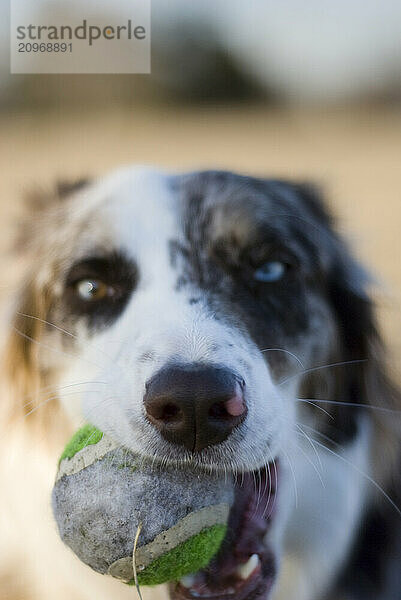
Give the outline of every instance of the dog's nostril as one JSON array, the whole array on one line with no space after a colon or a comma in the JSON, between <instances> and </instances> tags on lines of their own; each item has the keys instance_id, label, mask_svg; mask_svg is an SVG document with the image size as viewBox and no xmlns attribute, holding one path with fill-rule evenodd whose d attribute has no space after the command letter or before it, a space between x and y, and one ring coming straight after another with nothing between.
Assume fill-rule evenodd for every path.
<instances>
[{"instance_id":1,"label":"dog's nostril","mask_svg":"<svg viewBox=\"0 0 401 600\"><path fill-rule=\"evenodd\" d=\"M225 402L215 402L210 408L208 413L210 417L218 419L229 417L229 415L225 407Z\"/></svg>"},{"instance_id":2,"label":"dog's nostril","mask_svg":"<svg viewBox=\"0 0 401 600\"><path fill-rule=\"evenodd\" d=\"M165 422L169 422L179 420L182 414L182 412L179 408L179 407L171 403L167 403L162 409L159 418Z\"/></svg>"},{"instance_id":3,"label":"dog's nostril","mask_svg":"<svg viewBox=\"0 0 401 600\"><path fill-rule=\"evenodd\" d=\"M150 418L154 421L156 421L162 424L166 424L175 422L180 421L183 417L182 411L178 405L172 402L164 401L161 399L146 407L147 413Z\"/></svg>"}]
</instances>

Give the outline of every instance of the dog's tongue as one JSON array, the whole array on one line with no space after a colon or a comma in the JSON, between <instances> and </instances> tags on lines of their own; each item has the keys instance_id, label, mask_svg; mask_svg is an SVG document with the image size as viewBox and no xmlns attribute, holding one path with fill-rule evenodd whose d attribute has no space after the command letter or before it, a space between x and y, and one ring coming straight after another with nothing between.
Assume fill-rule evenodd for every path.
<instances>
[{"instance_id":1,"label":"dog's tongue","mask_svg":"<svg viewBox=\"0 0 401 600\"><path fill-rule=\"evenodd\" d=\"M209 598L215 600L232 598L236 600L259 598L266 598L274 578L275 570L275 558L264 542L274 511L277 481L277 469L267 468L256 473L245 474L236 486L235 501L230 513L227 534L219 553L207 568L193 575L185 577L171 588L171 596L176 599Z\"/></svg>"}]
</instances>

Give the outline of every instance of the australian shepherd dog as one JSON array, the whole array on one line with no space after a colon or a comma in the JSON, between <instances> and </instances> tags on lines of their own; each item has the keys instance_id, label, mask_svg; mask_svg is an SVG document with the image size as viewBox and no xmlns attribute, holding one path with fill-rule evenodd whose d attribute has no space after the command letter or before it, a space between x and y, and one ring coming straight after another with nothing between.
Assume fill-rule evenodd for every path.
<instances>
[{"instance_id":1,"label":"australian shepherd dog","mask_svg":"<svg viewBox=\"0 0 401 600\"><path fill-rule=\"evenodd\" d=\"M226 541L209 567L163 589L145 592L152 598L168 593L175 600L400 600L401 594L400 431L400 395L386 372L385 355L375 319L368 273L359 265L338 233L317 191L311 185L211 171L172 174L132 166L100 179L59 186L52 197L42 197L19 238L29 268L6 325L1 421L0 594L2 599L130 599L136 591L88 570L62 545L50 512L50 493L59 451L76 425L88 421L134 452L189 469L200 467L235 476L236 490Z\"/></svg>"}]
</instances>

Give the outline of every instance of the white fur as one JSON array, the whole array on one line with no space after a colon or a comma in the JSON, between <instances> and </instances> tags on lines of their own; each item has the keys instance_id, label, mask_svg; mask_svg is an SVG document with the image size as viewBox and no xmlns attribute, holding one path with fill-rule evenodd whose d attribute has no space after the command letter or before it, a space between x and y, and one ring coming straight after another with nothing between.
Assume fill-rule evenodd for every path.
<instances>
[{"instance_id":1,"label":"white fur","mask_svg":"<svg viewBox=\"0 0 401 600\"><path fill-rule=\"evenodd\" d=\"M355 529L358 525L368 493L368 480L370 476L369 453L371 430L369 423L365 422L361 433L350 447L343 451L336 449L323 449L321 445L307 439L298 436L298 442L292 440L287 458L293 469L293 480L287 484L288 497L286 511L289 516L286 526L284 545L284 552L277 589L273 600L308 600L319 597L326 590L342 563L346 560L348 551ZM310 433L305 427L304 432Z\"/></svg>"}]
</instances>

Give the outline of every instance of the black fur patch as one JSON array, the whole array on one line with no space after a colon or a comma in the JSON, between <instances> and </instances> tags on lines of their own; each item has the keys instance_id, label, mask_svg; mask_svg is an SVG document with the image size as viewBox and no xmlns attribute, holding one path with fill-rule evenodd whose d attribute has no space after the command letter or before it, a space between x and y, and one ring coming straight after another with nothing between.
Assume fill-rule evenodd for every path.
<instances>
[{"instance_id":1,"label":"black fur patch","mask_svg":"<svg viewBox=\"0 0 401 600\"><path fill-rule=\"evenodd\" d=\"M308 304L302 279L310 277L315 256L308 252L308 244L302 242L302 234L294 235L299 228L299 221L280 217L280 212L301 214L298 199L292 196L292 203L285 207L285 199L275 197L277 190L270 189L269 183L228 173L207 172L177 179L177 187L182 199L185 245L174 244L174 254L181 253L181 270L179 276L179 287L184 284L205 290L208 301L215 311L234 318L236 323L246 323L260 345L268 346L271 340L282 334L293 338L308 328ZM291 267L285 279L274 284L258 284L253 277L254 270L266 260L284 260ZM319 282L315 281L313 285L318 286Z\"/></svg>"},{"instance_id":2,"label":"black fur patch","mask_svg":"<svg viewBox=\"0 0 401 600\"><path fill-rule=\"evenodd\" d=\"M364 293L362 282L352 278L352 274L360 272L332 227L332 221L315 189L310 186L274 180L263 180L226 173L209 171L180 177L175 180L175 188L180 196L183 218L185 243L172 243L172 260L177 272L177 289L184 287L203 291L202 299L208 303L217 318L225 319L235 327L242 327L261 348L282 348L295 352L297 348L312 348L312 366L323 365L321 341L329 324L326 319L332 319L338 331L338 341L325 358L327 363L344 362L369 358L369 339L376 333L371 304ZM358 363L320 371L305 378L303 397L362 403L366 402L365 365ZM323 406L332 416L318 419L327 444L345 444L353 440L358 430L358 410L337 406ZM282 281L260 284L253 279L255 268L269 260L282 260L291 267ZM277 375L288 374L288 369L297 365L284 354L272 353L266 356Z\"/></svg>"},{"instance_id":3,"label":"black fur patch","mask_svg":"<svg viewBox=\"0 0 401 600\"><path fill-rule=\"evenodd\" d=\"M340 593L353 600L398 600L401 596L401 517L392 506L383 499L380 506L371 506L367 511L363 519L347 564L340 576L336 587ZM401 493L398 483L394 482L388 492L393 501L401 505ZM401 460L398 465L401 469Z\"/></svg>"}]
</instances>

